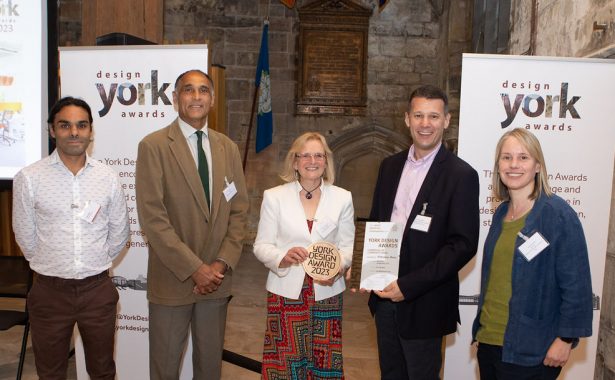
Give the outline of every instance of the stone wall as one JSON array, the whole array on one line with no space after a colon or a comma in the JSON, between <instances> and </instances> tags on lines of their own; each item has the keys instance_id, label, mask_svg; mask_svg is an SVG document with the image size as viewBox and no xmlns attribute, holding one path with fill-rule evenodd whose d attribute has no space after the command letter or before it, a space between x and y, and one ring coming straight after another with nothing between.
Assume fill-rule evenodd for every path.
<instances>
[{"instance_id":1,"label":"stone wall","mask_svg":"<svg viewBox=\"0 0 615 380\"><path fill-rule=\"evenodd\" d=\"M591 55L615 43L615 2L600 0L539 0L537 10L537 21L536 55L570 57L582 57ZM510 50L511 54L521 54L527 50L529 46L531 19L532 0L513 0L511 7L511 21ZM593 29L594 22L606 25L607 29L603 31Z\"/></svg>"},{"instance_id":2,"label":"stone wall","mask_svg":"<svg viewBox=\"0 0 615 380\"><path fill-rule=\"evenodd\" d=\"M598 0L540 0L537 11L537 39L535 55L571 57L583 57L588 56L615 59L615 2ZM600 328L593 333L598 335L598 346L594 379L615 379L615 214L615 191L611 200L610 221L602 298ZM529 46L532 0L515 0L512 2L510 54L521 54L527 51ZM593 23L606 24L606 30L594 30Z\"/></svg>"},{"instance_id":3,"label":"stone wall","mask_svg":"<svg viewBox=\"0 0 615 380\"><path fill-rule=\"evenodd\" d=\"M212 62L225 66L228 113L228 133L243 149L246 140L252 102L255 68L258 57L263 20L268 14L270 22L269 42L274 124L273 144L261 153L254 154L252 135L246 173L251 202L250 233L255 233L263 190L281 183L277 175L285 155L293 139L304 132L314 130L322 132L335 151L348 144L363 150L346 147L343 157L339 156L338 184L352 191L358 216L367 216L379 163L385 157L409 145L408 133L402 118L410 92L419 85L426 83L452 88L453 124L447 134L447 138L456 139L461 51L468 45L468 28L469 8L468 1L453 2L455 18L449 20L449 1L412 0L397 2L392 1L380 14L375 0L356 1L373 10L370 20L368 50L367 115L363 117L323 116L298 116L294 115L297 81L298 9L312 0L297 1L295 9L288 9L277 1L226 0L222 1L192 0L165 0L164 39L169 43L209 43L212 51ZM385 140L402 142L383 147L377 144L377 137L383 134ZM455 79L447 82L451 70ZM359 129L363 137L357 139Z\"/></svg>"},{"instance_id":4,"label":"stone wall","mask_svg":"<svg viewBox=\"0 0 615 380\"><path fill-rule=\"evenodd\" d=\"M269 15L270 24L269 41L274 123L273 144L258 155L254 153L254 130L252 134L246 173L251 202L249 231L251 240L255 234L263 190L281 183L278 174L284 157L293 139L304 132L314 130L322 132L333 147L338 161L338 184L353 191L358 216L367 216L379 164L383 158L408 146L410 141L403 119L410 92L420 84L436 84L448 90L453 115L451 125L445 136L455 147L458 134L458 119L461 54L470 44L471 0L420 0L392 1L382 12L378 11L376 0L356 0L371 10L368 47L367 114L362 117L324 116L298 116L294 115L297 81L298 9L314 0L298 0L294 9L289 9L276 0L164 0L164 41L168 44L209 43L212 63L225 66L228 134L244 151L254 90L254 78L264 18ZM82 0L59 0L60 46L80 45Z\"/></svg>"},{"instance_id":5,"label":"stone wall","mask_svg":"<svg viewBox=\"0 0 615 380\"><path fill-rule=\"evenodd\" d=\"M599 332L593 332L599 334L598 350L596 360L595 375L594 379L599 380L610 380L615 379L615 190L611 199L611 205L609 230L609 237L607 247L607 254L605 266L605 274L603 286L602 303L602 307ZM615 176L612 187L615 189Z\"/></svg>"}]
</instances>

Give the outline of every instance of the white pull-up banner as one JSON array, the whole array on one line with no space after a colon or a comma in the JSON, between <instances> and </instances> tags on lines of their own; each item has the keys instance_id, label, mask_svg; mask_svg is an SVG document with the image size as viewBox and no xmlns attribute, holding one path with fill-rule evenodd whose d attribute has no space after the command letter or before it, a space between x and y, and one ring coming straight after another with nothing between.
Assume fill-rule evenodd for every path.
<instances>
[{"instance_id":1,"label":"white pull-up banner","mask_svg":"<svg viewBox=\"0 0 615 380\"><path fill-rule=\"evenodd\" d=\"M461 326L458 333L448 337L444 379L478 379L478 369L475 352L471 347L471 326L476 313L480 283L480 272L482 249L496 204L491 191L491 181L496 143L502 134L514 128L526 128L537 136L542 145L552 190L570 204L581 220L588 245L594 297L593 336L582 340L563 370L560 379L592 379L597 345L602 291L607 244L615 148L615 129L610 111L615 104L615 93L612 80L615 76L615 60L464 54L463 58L459 136L459 155L478 171L480 179L481 232L477 256L461 273Z\"/></svg>"},{"instance_id":2,"label":"white pull-up banner","mask_svg":"<svg viewBox=\"0 0 615 380\"><path fill-rule=\"evenodd\" d=\"M162 46L131 46L60 48L61 96L81 97L91 106L94 120L91 153L92 157L114 168L120 176L129 209L131 236L128 249L115 261L112 270L113 280L120 294L116 326L117 330L115 352L118 380L149 379L148 322L148 306L146 298L147 278L147 245L138 221L135 198L135 167L138 143L146 135L171 123L177 115L172 106L172 93L175 81L179 74L194 68L207 72L208 66L208 51L206 45L166 45ZM82 347L77 338L77 370L79 379L87 379ZM181 379L193 378L190 348L185 357Z\"/></svg>"}]
</instances>

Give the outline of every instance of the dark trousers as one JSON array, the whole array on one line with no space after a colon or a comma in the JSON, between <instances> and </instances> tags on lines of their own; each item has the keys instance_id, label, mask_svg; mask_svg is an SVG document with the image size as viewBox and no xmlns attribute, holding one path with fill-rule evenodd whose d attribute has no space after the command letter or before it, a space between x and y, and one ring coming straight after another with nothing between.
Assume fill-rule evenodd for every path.
<instances>
[{"instance_id":1,"label":"dark trousers","mask_svg":"<svg viewBox=\"0 0 615 380\"><path fill-rule=\"evenodd\" d=\"M106 271L97 275L80 280L68 279L38 275L30 292L27 300L30 317L33 348L37 373L41 380L66 379L71 337L76 322L83 341L87 371L91 379L114 379L116 371L113 356L117 304L119 295Z\"/></svg>"},{"instance_id":2,"label":"dark trousers","mask_svg":"<svg viewBox=\"0 0 615 380\"><path fill-rule=\"evenodd\" d=\"M442 337L422 339L404 339L399 335L396 317L396 305L392 302L384 301L379 303L375 315L381 375L381 380L438 380L442 362Z\"/></svg>"},{"instance_id":3,"label":"dark trousers","mask_svg":"<svg viewBox=\"0 0 615 380\"><path fill-rule=\"evenodd\" d=\"M542 364L536 366L528 367L502 362L502 346L498 346L481 343L479 343L478 348L477 355L479 366L481 380L556 380L561 371L561 367L549 367Z\"/></svg>"}]
</instances>

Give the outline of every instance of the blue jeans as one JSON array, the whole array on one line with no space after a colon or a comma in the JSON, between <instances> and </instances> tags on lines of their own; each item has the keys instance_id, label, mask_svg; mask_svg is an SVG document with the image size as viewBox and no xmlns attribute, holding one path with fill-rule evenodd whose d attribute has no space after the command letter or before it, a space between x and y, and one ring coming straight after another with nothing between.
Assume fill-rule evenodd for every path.
<instances>
[{"instance_id":1,"label":"blue jeans","mask_svg":"<svg viewBox=\"0 0 615 380\"><path fill-rule=\"evenodd\" d=\"M502 362L502 346L498 346L481 343L479 343L478 348L477 355L479 366L481 380L556 380L561 371L561 367L550 367L542 364L535 366L529 367L508 363Z\"/></svg>"}]
</instances>

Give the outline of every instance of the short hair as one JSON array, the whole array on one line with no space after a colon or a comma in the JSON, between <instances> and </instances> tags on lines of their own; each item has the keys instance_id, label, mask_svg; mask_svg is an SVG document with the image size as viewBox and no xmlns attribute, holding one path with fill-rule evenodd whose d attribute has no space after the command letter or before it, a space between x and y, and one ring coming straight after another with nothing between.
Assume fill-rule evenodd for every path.
<instances>
[{"instance_id":1,"label":"short hair","mask_svg":"<svg viewBox=\"0 0 615 380\"><path fill-rule=\"evenodd\" d=\"M438 99L443 101L444 105L444 113L448 115L449 111L448 98L446 94L443 90L436 86L430 85L423 85L414 90L411 94L408 103L408 107L409 111L413 99L415 98Z\"/></svg>"},{"instance_id":2,"label":"short hair","mask_svg":"<svg viewBox=\"0 0 615 380\"><path fill-rule=\"evenodd\" d=\"M201 70L197 69L191 69L189 70L184 72L179 75L176 80L174 86L174 91L176 91L178 87L179 83L183 78L186 75L190 73L198 73L206 77L208 80L211 86L212 94L214 93L214 85L213 81L209 75Z\"/></svg>"},{"instance_id":3,"label":"short hair","mask_svg":"<svg viewBox=\"0 0 615 380\"><path fill-rule=\"evenodd\" d=\"M303 134L294 140L286 156L280 176L284 181L289 182L299 179L299 175L293 166L295 160L297 160L296 156L308 141L315 140L319 141L322 145L326 155L326 163L325 170L323 174L324 183L333 184L335 179L335 170L333 153L329 147L324 136L322 134L315 132L308 132Z\"/></svg>"},{"instance_id":4,"label":"short hair","mask_svg":"<svg viewBox=\"0 0 615 380\"><path fill-rule=\"evenodd\" d=\"M535 199L543 193L549 196L553 195L548 182L548 176L544 157L540 142L535 135L523 128L515 128L502 135L497 144L496 148L492 179L493 194L501 201L506 201L510 199L510 195L507 187L501 180L498 164L503 145L506 139L511 138L515 138L528 152L531 157L535 159L540 166L540 170L535 176L535 181L534 188L530 196L531 199Z\"/></svg>"},{"instance_id":5,"label":"short hair","mask_svg":"<svg viewBox=\"0 0 615 380\"><path fill-rule=\"evenodd\" d=\"M90 124L94 123L93 122L92 112L90 107L86 101L82 99L69 96L60 99L51 107L47 121L48 124L53 125L54 120L56 115L64 108L68 106L74 106L79 107L83 109L87 112Z\"/></svg>"}]
</instances>

